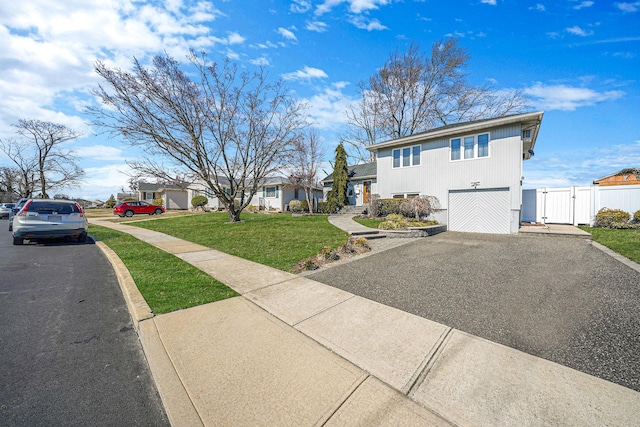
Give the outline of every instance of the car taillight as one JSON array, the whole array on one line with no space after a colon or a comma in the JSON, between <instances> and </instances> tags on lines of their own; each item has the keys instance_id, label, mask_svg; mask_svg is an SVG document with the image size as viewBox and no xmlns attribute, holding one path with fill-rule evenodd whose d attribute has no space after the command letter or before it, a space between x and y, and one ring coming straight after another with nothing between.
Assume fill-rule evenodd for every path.
<instances>
[{"instance_id":1,"label":"car taillight","mask_svg":"<svg viewBox=\"0 0 640 427\"><path fill-rule=\"evenodd\" d=\"M28 208L32 202L30 199L29 201L25 203L25 204L22 208L16 215L17 216L26 216L26 212L28 211Z\"/></svg>"},{"instance_id":2,"label":"car taillight","mask_svg":"<svg viewBox=\"0 0 640 427\"><path fill-rule=\"evenodd\" d=\"M83 216L83 210L81 206L76 202L75 204L77 208L80 215Z\"/></svg>"}]
</instances>

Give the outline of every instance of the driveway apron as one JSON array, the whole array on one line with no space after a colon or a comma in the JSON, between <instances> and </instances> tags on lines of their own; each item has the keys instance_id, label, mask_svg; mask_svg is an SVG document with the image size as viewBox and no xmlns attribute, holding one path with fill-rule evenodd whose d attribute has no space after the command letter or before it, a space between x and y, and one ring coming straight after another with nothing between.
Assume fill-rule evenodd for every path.
<instances>
[{"instance_id":1,"label":"driveway apron","mask_svg":"<svg viewBox=\"0 0 640 427\"><path fill-rule=\"evenodd\" d=\"M640 273L619 262L593 246L589 240L563 237L504 236L447 232L430 238L422 239L395 249L313 274L309 278L402 310L564 365L640 392Z\"/></svg>"}]
</instances>

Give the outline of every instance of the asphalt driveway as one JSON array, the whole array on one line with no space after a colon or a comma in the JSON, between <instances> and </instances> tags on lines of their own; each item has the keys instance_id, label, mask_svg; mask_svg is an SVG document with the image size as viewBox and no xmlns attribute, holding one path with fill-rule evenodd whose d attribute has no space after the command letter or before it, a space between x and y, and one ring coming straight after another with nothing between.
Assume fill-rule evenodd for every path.
<instances>
[{"instance_id":1,"label":"asphalt driveway","mask_svg":"<svg viewBox=\"0 0 640 427\"><path fill-rule=\"evenodd\" d=\"M635 390L640 391L640 274L594 247L585 238L509 236L446 232L430 238L420 239L401 247L334 267L308 276L312 279L452 327L573 368Z\"/></svg>"}]
</instances>

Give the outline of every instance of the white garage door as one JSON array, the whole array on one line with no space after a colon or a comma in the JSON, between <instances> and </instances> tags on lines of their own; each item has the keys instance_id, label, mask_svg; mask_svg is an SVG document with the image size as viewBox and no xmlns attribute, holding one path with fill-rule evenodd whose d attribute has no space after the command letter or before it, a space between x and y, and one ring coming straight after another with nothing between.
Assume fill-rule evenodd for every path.
<instances>
[{"instance_id":1,"label":"white garage door","mask_svg":"<svg viewBox=\"0 0 640 427\"><path fill-rule=\"evenodd\" d=\"M497 189L457 190L449 191L449 220L448 229L452 231L504 234L510 234L510 193L508 188L501 188Z\"/></svg>"}]
</instances>

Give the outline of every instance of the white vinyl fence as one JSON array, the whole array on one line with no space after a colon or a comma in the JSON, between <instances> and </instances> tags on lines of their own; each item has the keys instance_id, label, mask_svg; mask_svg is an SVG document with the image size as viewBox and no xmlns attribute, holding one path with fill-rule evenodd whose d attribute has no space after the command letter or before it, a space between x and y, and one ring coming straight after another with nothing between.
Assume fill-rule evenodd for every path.
<instances>
[{"instance_id":1,"label":"white vinyl fence","mask_svg":"<svg viewBox=\"0 0 640 427\"><path fill-rule=\"evenodd\" d=\"M593 185L584 187L575 186L564 188L544 188L528 190L523 190L522 221L531 222L581 225L593 225L596 213L602 208L619 209L626 211L631 215L640 209L640 185L602 186Z\"/></svg>"}]
</instances>

